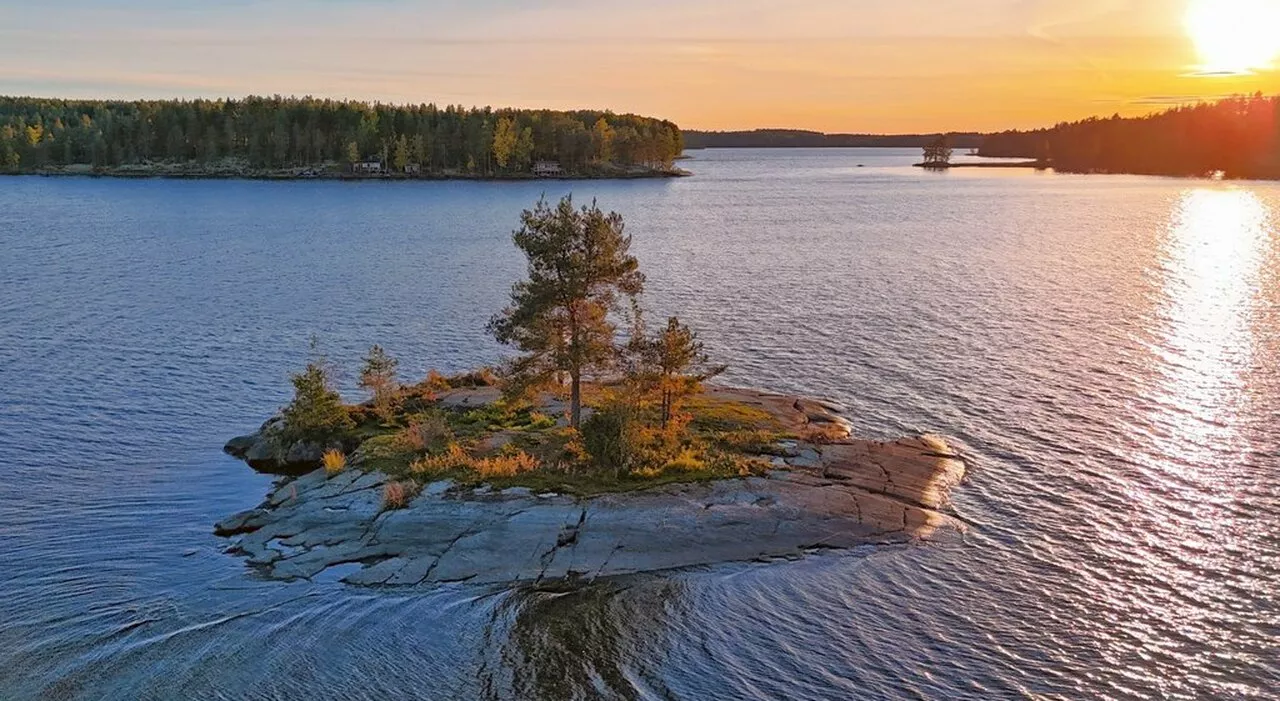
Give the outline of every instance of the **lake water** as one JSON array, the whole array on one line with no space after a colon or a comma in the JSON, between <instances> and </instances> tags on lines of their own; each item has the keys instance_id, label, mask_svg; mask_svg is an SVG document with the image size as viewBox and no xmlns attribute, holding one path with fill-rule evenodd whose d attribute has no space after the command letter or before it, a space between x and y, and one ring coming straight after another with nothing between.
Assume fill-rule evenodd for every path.
<instances>
[{"instance_id":1,"label":"lake water","mask_svg":"<svg viewBox=\"0 0 1280 701\"><path fill-rule=\"evenodd\" d=\"M700 151L685 165L696 177L671 181L480 183L266 182L0 178L0 699L452 699L1241 698L1275 696L1280 676L1280 185L986 170L927 173L909 167L917 152L888 150ZM676 313L696 328L735 384L828 396L847 405L859 434L883 438L927 430L952 436L971 458L972 479L954 493L954 510L973 528L932 544L827 554L789 563L723 566L616 581L564 596L456 586L401 590L353 588L334 581L264 582L210 533L214 520L259 503L271 481L219 452L225 438L251 430L289 398L288 373L303 364L314 333L352 390L358 356L373 341L399 355L406 375L467 368L502 356L482 329L524 267L508 237L522 207L569 191L623 213L648 280L647 302L656 314Z\"/></svg>"}]
</instances>

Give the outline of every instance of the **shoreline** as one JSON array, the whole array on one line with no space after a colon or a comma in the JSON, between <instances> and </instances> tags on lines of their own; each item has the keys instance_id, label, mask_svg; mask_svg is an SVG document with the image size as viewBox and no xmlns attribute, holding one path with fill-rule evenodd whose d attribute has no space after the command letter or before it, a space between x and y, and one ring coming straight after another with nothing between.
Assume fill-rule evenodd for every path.
<instances>
[{"instance_id":1,"label":"shoreline","mask_svg":"<svg viewBox=\"0 0 1280 701\"><path fill-rule=\"evenodd\" d=\"M625 172L597 173L566 173L553 176L541 176L528 173L494 174L433 173L414 175L399 174L305 173L279 171L253 172L186 171L92 170L41 169L14 171L0 171L0 176L67 177L106 178L140 180L155 179L178 180L241 180L274 181L411 182L470 181L497 182L661 179L691 177L693 173L679 168Z\"/></svg>"},{"instance_id":2,"label":"shoreline","mask_svg":"<svg viewBox=\"0 0 1280 701\"><path fill-rule=\"evenodd\" d=\"M992 163L976 162L936 164L917 163L912 166L930 170L946 170L956 168L1028 168L1040 170L1047 170L1052 168L1052 163L1036 161L996 162Z\"/></svg>"}]
</instances>

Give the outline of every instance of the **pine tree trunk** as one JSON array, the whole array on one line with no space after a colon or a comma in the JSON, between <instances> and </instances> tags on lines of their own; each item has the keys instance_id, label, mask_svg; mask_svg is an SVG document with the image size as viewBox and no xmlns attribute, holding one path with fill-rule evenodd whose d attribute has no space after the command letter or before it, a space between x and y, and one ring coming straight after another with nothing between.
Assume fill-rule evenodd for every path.
<instances>
[{"instance_id":1,"label":"pine tree trunk","mask_svg":"<svg viewBox=\"0 0 1280 701\"><path fill-rule=\"evenodd\" d=\"M579 373L571 373L571 396L570 400L571 418L571 427L576 429L580 427L581 411L581 379Z\"/></svg>"}]
</instances>

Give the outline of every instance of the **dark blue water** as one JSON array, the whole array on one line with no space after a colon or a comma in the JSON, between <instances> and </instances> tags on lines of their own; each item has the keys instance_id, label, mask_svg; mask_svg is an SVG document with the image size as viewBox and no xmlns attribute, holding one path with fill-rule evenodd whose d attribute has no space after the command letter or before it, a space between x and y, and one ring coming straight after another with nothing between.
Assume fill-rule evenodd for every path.
<instances>
[{"instance_id":1,"label":"dark blue water","mask_svg":"<svg viewBox=\"0 0 1280 701\"><path fill-rule=\"evenodd\" d=\"M911 151L700 151L681 181L486 183L199 182L0 178L0 699L757 698L1241 698L1274 696L1280 679L1280 185L976 170L937 175L910 169ZM508 237L522 207L569 191L623 213L649 282L647 305L693 324L736 384L829 396L850 406L859 434L884 437L925 430L951 435L974 457L972 480L954 494L954 511L975 525L967 536L926 545L826 555L792 563L726 566L618 581L563 596L463 587L377 591L328 582L262 582L210 534L213 521L259 502L270 483L219 452L225 438L252 429L288 398L287 374L305 361L310 335L349 372L374 341L401 357L405 375L466 368L501 357L482 329L523 267Z\"/></svg>"}]
</instances>

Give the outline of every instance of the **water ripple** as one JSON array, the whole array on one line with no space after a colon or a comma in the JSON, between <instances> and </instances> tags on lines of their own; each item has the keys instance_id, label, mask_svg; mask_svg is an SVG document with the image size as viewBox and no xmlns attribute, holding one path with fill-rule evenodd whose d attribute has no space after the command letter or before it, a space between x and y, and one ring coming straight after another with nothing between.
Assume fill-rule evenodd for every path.
<instances>
[{"instance_id":1,"label":"water ripple","mask_svg":"<svg viewBox=\"0 0 1280 701\"><path fill-rule=\"evenodd\" d=\"M250 428L287 399L286 373L302 362L312 333L347 370L341 384L354 397L353 363L371 341L389 347L409 374L460 369L501 357L482 329L522 266L507 237L521 207L569 189L566 183L248 183L6 178L0 196L0 466L0 696L18 698L734 698L1255 698L1280 689L1280 490L1274 481L1280 458L1280 187L1127 177L961 172L938 176L906 167L914 153L702 151L691 165L698 177L672 182L575 183L576 194L624 212L648 277L653 313L679 313L730 367L729 382L830 397L846 405L859 433L886 438L917 430L949 433L973 461L972 479L955 494L955 511L973 525L968 534L925 545L825 554L794 562L727 566L616 581L567 595L447 587L408 591L355 590L329 580L286 584L261 580L208 532L213 520L258 502L270 483L219 453L222 439Z\"/></svg>"}]
</instances>

